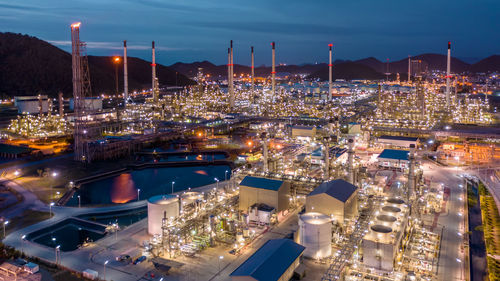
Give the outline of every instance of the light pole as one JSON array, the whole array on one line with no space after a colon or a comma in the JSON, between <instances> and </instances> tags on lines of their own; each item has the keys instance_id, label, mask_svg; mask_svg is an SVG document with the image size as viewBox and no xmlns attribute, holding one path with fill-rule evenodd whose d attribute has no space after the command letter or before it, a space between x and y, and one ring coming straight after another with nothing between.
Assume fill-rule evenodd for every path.
<instances>
[{"instance_id":1,"label":"light pole","mask_svg":"<svg viewBox=\"0 0 500 281\"><path fill-rule=\"evenodd\" d=\"M6 225L10 222L8 220L4 222L3 225L3 236L5 239L6 235Z\"/></svg>"},{"instance_id":2,"label":"light pole","mask_svg":"<svg viewBox=\"0 0 500 281\"><path fill-rule=\"evenodd\" d=\"M226 170L225 173L225 181L227 181L227 176L228 170Z\"/></svg>"},{"instance_id":3,"label":"light pole","mask_svg":"<svg viewBox=\"0 0 500 281\"><path fill-rule=\"evenodd\" d=\"M219 269L219 273L220 275L221 267L221 261L222 261L224 257L223 256L219 256L218 263Z\"/></svg>"},{"instance_id":4,"label":"light pole","mask_svg":"<svg viewBox=\"0 0 500 281\"><path fill-rule=\"evenodd\" d=\"M59 245L55 247L55 262L57 265L59 261L60 263L60 258L57 256L59 256L58 254L60 249L60 245Z\"/></svg>"},{"instance_id":5,"label":"light pole","mask_svg":"<svg viewBox=\"0 0 500 281\"><path fill-rule=\"evenodd\" d=\"M140 189L138 189L137 192L137 201L141 200L140 199Z\"/></svg>"},{"instance_id":6,"label":"light pole","mask_svg":"<svg viewBox=\"0 0 500 281\"><path fill-rule=\"evenodd\" d=\"M24 244L26 237L26 235L24 235L21 237L22 247L22 251L21 252L23 256L24 254Z\"/></svg>"},{"instance_id":7,"label":"light pole","mask_svg":"<svg viewBox=\"0 0 500 281\"><path fill-rule=\"evenodd\" d=\"M58 174L57 172L53 172L52 175L53 180L52 181L51 189L52 197L54 197L53 191L55 183L55 178L56 178Z\"/></svg>"},{"instance_id":8,"label":"light pole","mask_svg":"<svg viewBox=\"0 0 500 281\"><path fill-rule=\"evenodd\" d=\"M106 260L103 265L104 269L103 279L106 280L106 265L108 264L109 260Z\"/></svg>"},{"instance_id":9,"label":"light pole","mask_svg":"<svg viewBox=\"0 0 500 281\"><path fill-rule=\"evenodd\" d=\"M174 192L174 187L175 181L172 181L172 185L171 186L172 188L171 191L172 189L171 194L175 193Z\"/></svg>"},{"instance_id":10,"label":"light pole","mask_svg":"<svg viewBox=\"0 0 500 281\"><path fill-rule=\"evenodd\" d=\"M54 206L54 202L51 202L49 205L49 218L53 217L52 216L52 206Z\"/></svg>"},{"instance_id":11,"label":"light pole","mask_svg":"<svg viewBox=\"0 0 500 281\"><path fill-rule=\"evenodd\" d=\"M78 197L78 207L81 208L81 196L80 195L76 196Z\"/></svg>"},{"instance_id":12,"label":"light pole","mask_svg":"<svg viewBox=\"0 0 500 281\"><path fill-rule=\"evenodd\" d=\"M218 191L219 186L219 182L218 178L214 178L214 179L216 182L216 187Z\"/></svg>"}]
</instances>

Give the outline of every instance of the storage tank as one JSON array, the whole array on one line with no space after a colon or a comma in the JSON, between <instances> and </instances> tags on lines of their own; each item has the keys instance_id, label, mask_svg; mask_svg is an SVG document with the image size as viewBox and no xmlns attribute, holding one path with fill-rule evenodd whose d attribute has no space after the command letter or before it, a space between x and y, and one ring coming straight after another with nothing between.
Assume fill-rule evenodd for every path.
<instances>
[{"instance_id":1,"label":"storage tank","mask_svg":"<svg viewBox=\"0 0 500 281\"><path fill-rule=\"evenodd\" d=\"M161 234L162 232L162 220L164 216L164 212L166 212L166 218L177 217L179 214L179 200L176 196L170 195L156 195L148 199L147 207L148 205L148 232L150 235Z\"/></svg>"},{"instance_id":2,"label":"storage tank","mask_svg":"<svg viewBox=\"0 0 500 281\"><path fill-rule=\"evenodd\" d=\"M331 220L329 216L315 212L311 212L303 214L299 218L299 244L306 247L304 252L304 256L316 259L321 259L330 256L331 254L332 226Z\"/></svg>"}]
</instances>

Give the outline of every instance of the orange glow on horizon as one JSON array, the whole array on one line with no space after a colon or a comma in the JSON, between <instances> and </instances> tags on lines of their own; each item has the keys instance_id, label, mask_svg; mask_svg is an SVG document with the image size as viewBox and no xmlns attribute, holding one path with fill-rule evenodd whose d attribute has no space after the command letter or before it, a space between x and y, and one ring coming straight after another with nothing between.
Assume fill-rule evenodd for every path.
<instances>
[{"instance_id":1,"label":"orange glow on horizon","mask_svg":"<svg viewBox=\"0 0 500 281\"><path fill-rule=\"evenodd\" d=\"M81 24L81 22L77 22L70 25L72 26L70 27L75 28L79 28Z\"/></svg>"}]
</instances>

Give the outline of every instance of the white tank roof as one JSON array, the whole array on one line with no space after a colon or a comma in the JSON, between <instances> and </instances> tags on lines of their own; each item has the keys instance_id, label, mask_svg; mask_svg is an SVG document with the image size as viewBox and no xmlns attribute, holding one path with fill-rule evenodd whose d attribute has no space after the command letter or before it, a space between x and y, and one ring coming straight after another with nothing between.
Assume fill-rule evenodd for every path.
<instances>
[{"instance_id":1,"label":"white tank roof","mask_svg":"<svg viewBox=\"0 0 500 281\"><path fill-rule=\"evenodd\" d=\"M176 196L170 195L158 195L151 197L148 199L148 203L152 204L163 205L169 204L178 200Z\"/></svg>"},{"instance_id":2,"label":"white tank roof","mask_svg":"<svg viewBox=\"0 0 500 281\"><path fill-rule=\"evenodd\" d=\"M331 222L331 218L328 216L324 214L317 212L307 212L309 213L305 213L300 216L300 221L301 219L304 223L311 224L315 224L320 225L318 224L323 224Z\"/></svg>"}]
</instances>

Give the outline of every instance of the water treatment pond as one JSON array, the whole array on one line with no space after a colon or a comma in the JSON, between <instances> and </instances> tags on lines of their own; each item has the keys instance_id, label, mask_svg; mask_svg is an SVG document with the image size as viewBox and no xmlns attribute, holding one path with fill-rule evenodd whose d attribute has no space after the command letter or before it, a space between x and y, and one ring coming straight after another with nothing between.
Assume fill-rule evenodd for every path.
<instances>
[{"instance_id":1,"label":"water treatment pond","mask_svg":"<svg viewBox=\"0 0 500 281\"><path fill-rule=\"evenodd\" d=\"M215 177L221 181L227 177L229 179L231 172L231 167L224 165L208 165L205 166L169 167L147 168L139 170L134 170L117 175L100 179L82 184L80 189L76 190L72 198L68 200L66 206L79 206L78 197L80 195L81 205L99 205L120 204L134 201L147 199L153 196L161 194L169 194L172 190L172 182L174 182L173 186L174 192L182 191L188 189L215 183Z\"/></svg>"}]
</instances>

